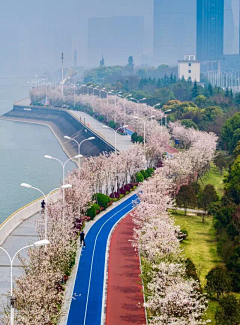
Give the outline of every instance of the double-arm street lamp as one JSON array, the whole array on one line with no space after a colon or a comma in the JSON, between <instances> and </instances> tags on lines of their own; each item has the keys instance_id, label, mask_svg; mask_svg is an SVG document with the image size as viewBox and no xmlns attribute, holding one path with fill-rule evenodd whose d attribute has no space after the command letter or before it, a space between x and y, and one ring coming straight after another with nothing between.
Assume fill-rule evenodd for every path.
<instances>
[{"instance_id":1,"label":"double-arm street lamp","mask_svg":"<svg viewBox=\"0 0 240 325\"><path fill-rule=\"evenodd\" d=\"M142 98L138 100L132 97L130 99L136 102L137 104L137 117L139 114L139 103L142 101L146 100L146 98Z\"/></svg>"},{"instance_id":2,"label":"double-arm street lamp","mask_svg":"<svg viewBox=\"0 0 240 325\"><path fill-rule=\"evenodd\" d=\"M103 124L103 128L109 129L114 131L115 133L115 154L117 154L116 142L116 138L118 130L122 128L127 128L128 126L129 125L124 125L116 129L116 130L108 126L104 125Z\"/></svg>"},{"instance_id":3,"label":"double-arm street lamp","mask_svg":"<svg viewBox=\"0 0 240 325\"><path fill-rule=\"evenodd\" d=\"M14 325L14 310L15 300L13 297L13 264L15 257L23 250L32 247L40 247L48 245L50 242L47 240L46 239L38 241L31 245L25 246L20 249L14 254L13 258L11 258L10 254L2 247L0 247L1 250L5 252L9 259L10 263L10 279L11 283L10 290L10 307L11 305L10 324L13 325Z\"/></svg>"},{"instance_id":4,"label":"double-arm street lamp","mask_svg":"<svg viewBox=\"0 0 240 325\"><path fill-rule=\"evenodd\" d=\"M95 137L90 137L81 141L80 143L75 139L65 135L64 138L68 140L73 141L76 143L77 143L78 147L78 151L79 163L79 176L80 174L81 162L80 158L83 156L80 153L80 149L83 142L88 141L95 140Z\"/></svg>"},{"instance_id":5,"label":"double-arm street lamp","mask_svg":"<svg viewBox=\"0 0 240 325\"><path fill-rule=\"evenodd\" d=\"M144 154L146 150L146 120L143 118L137 116L133 116L134 119L139 119L143 121L144 127ZM153 118L156 116L151 116L151 121L152 119Z\"/></svg>"},{"instance_id":6,"label":"double-arm street lamp","mask_svg":"<svg viewBox=\"0 0 240 325\"><path fill-rule=\"evenodd\" d=\"M46 155L43 157L51 160L55 160L59 162L62 166L63 174L62 174L63 179L62 182L64 186L65 174L65 167L68 161L69 162L70 160L77 159L78 159L84 156L80 155L77 155L71 158L70 158L64 163L60 160L49 155ZM65 203L65 190L63 186L63 206Z\"/></svg>"}]
</instances>

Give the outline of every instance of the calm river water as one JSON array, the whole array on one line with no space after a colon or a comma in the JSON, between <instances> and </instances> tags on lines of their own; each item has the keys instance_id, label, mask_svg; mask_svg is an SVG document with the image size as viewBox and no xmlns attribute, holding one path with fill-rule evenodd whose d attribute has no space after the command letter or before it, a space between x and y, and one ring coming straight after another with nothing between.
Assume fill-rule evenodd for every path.
<instances>
[{"instance_id":1,"label":"calm river water","mask_svg":"<svg viewBox=\"0 0 240 325\"><path fill-rule=\"evenodd\" d=\"M45 193L49 192L60 185L62 174L62 168L59 162L45 159L43 155L47 154L53 156L65 162L68 158L55 138L48 127L39 125L0 120L0 224L12 213L24 205L38 198L40 193L33 190L20 187L21 182L27 183L39 188ZM14 99L17 100L27 97L29 89L26 82L31 79L23 78L4 78L0 76L0 115L1 115L12 109ZM66 171L75 168L75 164L68 162Z\"/></svg>"}]
</instances>

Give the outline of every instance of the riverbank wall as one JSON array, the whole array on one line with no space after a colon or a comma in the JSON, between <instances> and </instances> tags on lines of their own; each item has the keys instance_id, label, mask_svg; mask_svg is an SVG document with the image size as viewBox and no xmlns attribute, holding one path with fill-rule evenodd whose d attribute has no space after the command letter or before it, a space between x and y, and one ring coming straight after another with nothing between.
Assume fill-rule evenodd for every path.
<instances>
[{"instance_id":1,"label":"riverbank wall","mask_svg":"<svg viewBox=\"0 0 240 325\"><path fill-rule=\"evenodd\" d=\"M85 157L96 156L103 152L109 152L115 149L103 136L99 134L82 120L78 119L67 110L61 108L25 105L19 102L21 104L15 103L12 110L0 117L0 119L11 120L17 122L34 123L48 126L61 145L66 154L70 157L72 157L78 154L78 147L76 142L67 140L63 137L66 135L74 139L79 143L85 139L95 136L95 140L85 142L83 146L81 146L81 154Z\"/></svg>"}]
</instances>

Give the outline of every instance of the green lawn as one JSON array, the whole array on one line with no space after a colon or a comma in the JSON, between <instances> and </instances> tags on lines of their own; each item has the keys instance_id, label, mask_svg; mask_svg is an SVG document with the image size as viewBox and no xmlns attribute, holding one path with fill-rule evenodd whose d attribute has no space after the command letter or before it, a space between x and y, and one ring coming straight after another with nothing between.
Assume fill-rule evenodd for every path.
<instances>
[{"instance_id":1,"label":"green lawn","mask_svg":"<svg viewBox=\"0 0 240 325\"><path fill-rule=\"evenodd\" d=\"M202 179L203 180L199 180L199 183L201 187L205 187L207 184L211 184L215 187L217 192L218 192L220 198L223 196L224 192L224 187L223 178L227 171L224 171L222 175L214 164L212 164L210 170Z\"/></svg>"},{"instance_id":2,"label":"green lawn","mask_svg":"<svg viewBox=\"0 0 240 325\"><path fill-rule=\"evenodd\" d=\"M207 274L211 269L217 265L221 264L221 260L217 253L217 242L215 236L215 231L213 227L213 221L212 217L206 217L205 223L202 223L202 218L197 216L185 216L181 213L176 214L172 213L175 220L175 223L181 227L181 229L186 229L188 232L188 238L180 245L183 249L183 253L186 257L191 259L195 265L203 288L206 282L205 278ZM211 324L215 325L215 321L214 319L215 313L218 303L214 301L209 301L209 306L203 319L211 319Z\"/></svg>"},{"instance_id":3,"label":"green lawn","mask_svg":"<svg viewBox=\"0 0 240 325\"><path fill-rule=\"evenodd\" d=\"M188 237L181 245L184 250L183 253L186 257L191 258L197 269L198 273L202 286L206 285L205 284L205 278L208 272L216 265L221 263L221 259L219 257L217 253L217 242L215 236L215 231L213 227L213 221L212 217L205 217L205 223L202 223L202 218L198 216L186 216L179 214L173 214L176 224L180 226L182 229L186 229L188 232Z\"/></svg>"}]
</instances>

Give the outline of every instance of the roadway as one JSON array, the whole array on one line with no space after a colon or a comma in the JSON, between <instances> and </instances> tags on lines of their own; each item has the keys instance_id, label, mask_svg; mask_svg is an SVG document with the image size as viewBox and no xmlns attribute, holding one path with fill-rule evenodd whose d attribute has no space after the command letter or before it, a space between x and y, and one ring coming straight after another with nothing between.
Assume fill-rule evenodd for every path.
<instances>
[{"instance_id":1,"label":"roadway","mask_svg":"<svg viewBox=\"0 0 240 325\"><path fill-rule=\"evenodd\" d=\"M133 195L108 212L97 221L90 229L86 236L86 247L82 249L82 251L78 267L73 293L73 298L71 302L68 318L67 325L100 325L105 313L106 292L105 287L106 258L109 235L116 224L121 219L131 211L134 207L133 200L137 200L137 195Z\"/></svg>"}]
</instances>

